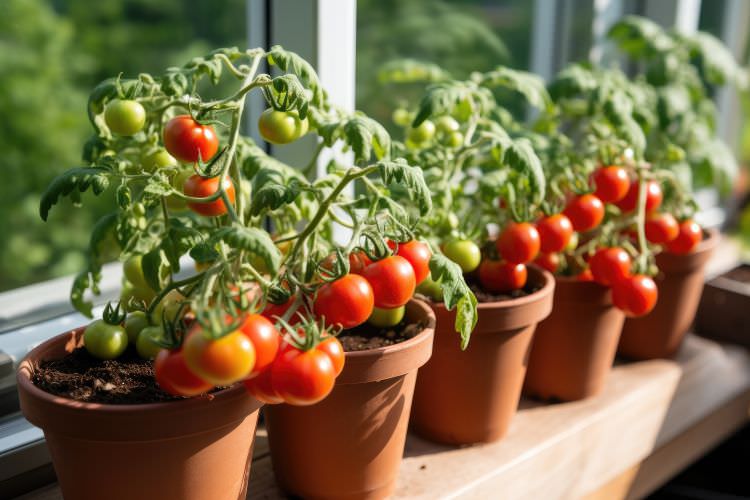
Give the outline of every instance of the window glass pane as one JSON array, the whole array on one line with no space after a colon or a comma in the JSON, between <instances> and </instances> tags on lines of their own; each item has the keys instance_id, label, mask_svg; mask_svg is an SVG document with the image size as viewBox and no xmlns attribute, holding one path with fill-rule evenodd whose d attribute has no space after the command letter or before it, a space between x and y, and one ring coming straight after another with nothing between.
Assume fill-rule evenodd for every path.
<instances>
[{"instance_id":1,"label":"window glass pane","mask_svg":"<svg viewBox=\"0 0 750 500\"><path fill-rule=\"evenodd\" d=\"M65 200L51 214L54 223L44 224L38 216L39 196L54 176L79 163L82 145L91 132L86 116L86 99L89 91L102 79L123 72L124 76L136 76L138 72L160 72L169 65L182 64L191 57L221 46L245 45L245 0L226 0L219 2L208 0L2 0L3 11L0 22L0 114L4 118L0 128L3 180L0 184L0 234L4 235L0 249L0 291L77 271L83 266L81 250L87 245L89 232L97 218L106 211L112 195L85 201L85 208L75 209Z\"/></svg>"}]
</instances>

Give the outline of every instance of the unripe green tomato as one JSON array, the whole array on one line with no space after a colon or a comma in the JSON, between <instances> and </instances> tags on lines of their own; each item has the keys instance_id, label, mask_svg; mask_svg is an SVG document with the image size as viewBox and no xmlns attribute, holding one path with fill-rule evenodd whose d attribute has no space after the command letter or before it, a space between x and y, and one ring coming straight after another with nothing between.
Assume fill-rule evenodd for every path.
<instances>
[{"instance_id":1,"label":"unripe green tomato","mask_svg":"<svg viewBox=\"0 0 750 500\"><path fill-rule=\"evenodd\" d=\"M447 146L452 148L456 148L460 147L463 143L464 138L463 133L456 131L449 133L443 137L443 143Z\"/></svg>"},{"instance_id":2,"label":"unripe green tomato","mask_svg":"<svg viewBox=\"0 0 750 500\"><path fill-rule=\"evenodd\" d=\"M394 326L401 322L405 313L405 306L400 306L400 307L388 309L375 307L374 306L373 311L367 321L374 326L381 328L386 328Z\"/></svg>"},{"instance_id":3,"label":"unripe green tomato","mask_svg":"<svg viewBox=\"0 0 750 500\"><path fill-rule=\"evenodd\" d=\"M170 183L175 190L182 192L186 180L194 174L192 168L180 169L172 178ZM166 197L165 201L168 208L174 212L183 212L188 210L187 201L174 194Z\"/></svg>"},{"instance_id":4,"label":"unripe green tomato","mask_svg":"<svg viewBox=\"0 0 750 500\"><path fill-rule=\"evenodd\" d=\"M309 130L309 122L307 118L303 119L299 119L299 114L297 110L289 111L298 117L298 127L296 130L297 138L304 136Z\"/></svg>"},{"instance_id":5,"label":"unripe green tomato","mask_svg":"<svg viewBox=\"0 0 750 500\"><path fill-rule=\"evenodd\" d=\"M449 212L446 219L449 228L452 229L456 229L458 226L460 221L459 220L456 214L452 212Z\"/></svg>"},{"instance_id":6,"label":"unripe green tomato","mask_svg":"<svg viewBox=\"0 0 750 500\"><path fill-rule=\"evenodd\" d=\"M471 116L473 112L473 107L472 103L470 99L461 100L454 110L453 115L459 122L464 122L468 121Z\"/></svg>"},{"instance_id":7,"label":"unripe green tomato","mask_svg":"<svg viewBox=\"0 0 750 500\"><path fill-rule=\"evenodd\" d=\"M151 314L151 320L153 324L161 325L165 317L168 322L173 322L176 318L182 302L185 298L178 290L170 290L155 307Z\"/></svg>"},{"instance_id":8,"label":"unripe green tomato","mask_svg":"<svg viewBox=\"0 0 750 500\"><path fill-rule=\"evenodd\" d=\"M573 251L577 248L579 241L579 236L578 232L573 232L567 245L565 249L568 251Z\"/></svg>"},{"instance_id":9,"label":"unripe green tomato","mask_svg":"<svg viewBox=\"0 0 750 500\"><path fill-rule=\"evenodd\" d=\"M120 356L126 350L128 343L128 337L123 327L119 325L113 325L109 324L103 320L96 320L86 327L83 337L85 349L94 357L105 360L114 359Z\"/></svg>"},{"instance_id":10,"label":"unripe green tomato","mask_svg":"<svg viewBox=\"0 0 750 500\"><path fill-rule=\"evenodd\" d=\"M435 301L443 301L443 290L439 282L433 280L430 275L421 283L417 287L415 291L430 298Z\"/></svg>"},{"instance_id":11,"label":"unripe green tomato","mask_svg":"<svg viewBox=\"0 0 750 500\"><path fill-rule=\"evenodd\" d=\"M123 271L126 279L136 288L141 288L150 289L142 270L142 255L137 255L131 257L124 262Z\"/></svg>"},{"instance_id":12,"label":"unripe green tomato","mask_svg":"<svg viewBox=\"0 0 750 500\"><path fill-rule=\"evenodd\" d=\"M149 172L153 172L156 170L167 167L177 166L178 164L177 160L164 149L158 149L143 156L141 161L143 169Z\"/></svg>"},{"instance_id":13,"label":"unripe green tomato","mask_svg":"<svg viewBox=\"0 0 750 500\"><path fill-rule=\"evenodd\" d=\"M480 249L474 242L467 240L454 240L445 244L443 250L444 255L459 265L464 273L468 273L476 269L479 265L481 261L481 253Z\"/></svg>"},{"instance_id":14,"label":"unripe green tomato","mask_svg":"<svg viewBox=\"0 0 750 500\"><path fill-rule=\"evenodd\" d=\"M119 300L128 312L132 310L129 306L130 299L133 298L137 301L145 303L147 305L153 300L156 294L151 288L142 288L133 286L131 283L126 281L123 285L120 294Z\"/></svg>"},{"instance_id":15,"label":"unripe green tomato","mask_svg":"<svg viewBox=\"0 0 750 500\"><path fill-rule=\"evenodd\" d=\"M157 342L164 338L164 332L162 326L148 326L141 331L136 340L136 349L140 357L146 359L154 359L158 353L163 348Z\"/></svg>"},{"instance_id":16,"label":"unripe green tomato","mask_svg":"<svg viewBox=\"0 0 750 500\"><path fill-rule=\"evenodd\" d=\"M452 117L445 115L447 116L442 116L437 119L436 122L437 131L443 134L448 134L452 132L458 131L460 127L459 123Z\"/></svg>"},{"instance_id":17,"label":"unripe green tomato","mask_svg":"<svg viewBox=\"0 0 750 500\"><path fill-rule=\"evenodd\" d=\"M142 217L146 215L146 209L144 204L139 202L133 205L133 213L137 216Z\"/></svg>"},{"instance_id":18,"label":"unripe green tomato","mask_svg":"<svg viewBox=\"0 0 750 500\"><path fill-rule=\"evenodd\" d=\"M135 344L139 334L145 328L149 326L149 321L144 311L134 311L128 315L124 323L124 327L130 343Z\"/></svg>"},{"instance_id":19,"label":"unripe green tomato","mask_svg":"<svg viewBox=\"0 0 750 500\"><path fill-rule=\"evenodd\" d=\"M410 130L408 134L408 139L416 144L420 144L426 142L430 140L434 137L436 129L435 124L429 120L425 120L417 127Z\"/></svg>"},{"instance_id":20,"label":"unripe green tomato","mask_svg":"<svg viewBox=\"0 0 750 500\"><path fill-rule=\"evenodd\" d=\"M262 113L258 121L258 128L261 135L265 140L273 144L288 144L298 139L302 134L306 132L308 127L307 119L301 121L296 111L281 111L269 108Z\"/></svg>"},{"instance_id":21,"label":"unripe green tomato","mask_svg":"<svg viewBox=\"0 0 750 500\"><path fill-rule=\"evenodd\" d=\"M392 119L393 123L401 127L406 127L411 123L412 117L410 113L406 109L398 108L393 111L392 115Z\"/></svg>"},{"instance_id":22,"label":"unripe green tomato","mask_svg":"<svg viewBox=\"0 0 750 500\"><path fill-rule=\"evenodd\" d=\"M146 119L146 112L142 105L136 101L115 99L106 104L104 114L105 122L111 131L117 135L126 136L131 136L139 132L144 127Z\"/></svg>"}]
</instances>

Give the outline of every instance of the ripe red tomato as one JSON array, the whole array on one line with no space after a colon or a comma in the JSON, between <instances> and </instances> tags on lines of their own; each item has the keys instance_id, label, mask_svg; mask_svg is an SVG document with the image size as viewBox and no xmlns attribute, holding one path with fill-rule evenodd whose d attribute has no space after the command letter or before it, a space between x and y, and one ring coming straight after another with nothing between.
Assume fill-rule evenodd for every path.
<instances>
[{"instance_id":1,"label":"ripe red tomato","mask_svg":"<svg viewBox=\"0 0 750 500\"><path fill-rule=\"evenodd\" d=\"M559 254L555 253L542 253L535 259L534 263L540 267L552 273L556 272L560 264L560 258Z\"/></svg>"},{"instance_id":2,"label":"ripe red tomato","mask_svg":"<svg viewBox=\"0 0 750 500\"><path fill-rule=\"evenodd\" d=\"M183 187L183 191L186 195L196 197L205 197L215 194L219 189L219 177L204 178L196 174L188 178L185 182ZM219 216L227 213L227 209L222 198L220 197L215 200L207 203L192 202L188 202L189 208L200 215L209 216ZM235 189L231 179L227 177L223 182L223 187L227 194L229 201L234 205L235 197Z\"/></svg>"},{"instance_id":3,"label":"ripe red tomato","mask_svg":"<svg viewBox=\"0 0 750 500\"><path fill-rule=\"evenodd\" d=\"M341 343L335 336L328 336L314 348L327 354L331 360L334 368L335 376L337 376L342 372L345 361L345 353Z\"/></svg>"},{"instance_id":4,"label":"ripe red tomato","mask_svg":"<svg viewBox=\"0 0 750 500\"><path fill-rule=\"evenodd\" d=\"M630 276L631 263L631 259L629 255L624 249L617 247L601 248L590 258L589 263L593 278L596 282L605 286L613 286L619 281Z\"/></svg>"},{"instance_id":5,"label":"ripe red tomato","mask_svg":"<svg viewBox=\"0 0 750 500\"><path fill-rule=\"evenodd\" d=\"M414 270L409 262L401 256L394 255L372 263L363 270L362 275L372 286L374 297L374 306L381 308L395 308L406 304L413 295L416 287L416 280Z\"/></svg>"},{"instance_id":6,"label":"ripe red tomato","mask_svg":"<svg viewBox=\"0 0 750 500\"><path fill-rule=\"evenodd\" d=\"M688 219L679 224L679 232L676 238L667 244L667 250L671 253L680 255L689 253L703 238L703 233L701 227L692 220Z\"/></svg>"},{"instance_id":7,"label":"ripe red tomato","mask_svg":"<svg viewBox=\"0 0 750 500\"><path fill-rule=\"evenodd\" d=\"M159 386L165 391L173 395L190 397L204 393L210 390L213 386L196 375L189 369L185 361L182 349L174 350L161 349L157 354L154 361L154 366L155 378Z\"/></svg>"},{"instance_id":8,"label":"ripe red tomato","mask_svg":"<svg viewBox=\"0 0 750 500\"><path fill-rule=\"evenodd\" d=\"M283 403L284 399L274 390L272 382L272 371L270 368L261 372L253 378L244 380L243 383L250 394L258 400L267 404L276 404Z\"/></svg>"},{"instance_id":9,"label":"ripe red tomato","mask_svg":"<svg viewBox=\"0 0 750 500\"><path fill-rule=\"evenodd\" d=\"M591 194L584 194L573 199L564 210L564 214L569 218L573 226L576 231L587 231L595 228L602 222L605 212L604 206L601 200L597 197Z\"/></svg>"},{"instance_id":10,"label":"ripe red tomato","mask_svg":"<svg viewBox=\"0 0 750 500\"><path fill-rule=\"evenodd\" d=\"M633 275L616 283L612 289L612 296L613 304L627 315L631 317L641 316L649 313L655 307L658 297L658 289L655 283L650 277L643 275Z\"/></svg>"},{"instance_id":11,"label":"ripe red tomato","mask_svg":"<svg viewBox=\"0 0 750 500\"><path fill-rule=\"evenodd\" d=\"M527 270L525 264L517 264L505 262L497 260L484 259L479 266L478 273L480 283L485 291L492 293L503 293L522 288L526 284L527 276Z\"/></svg>"},{"instance_id":12,"label":"ripe red tomato","mask_svg":"<svg viewBox=\"0 0 750 500\"><path fill-rule=\"evenodd\" d=\"M655 244L665 244L675 239L678 235L680 231L679 226L675 218L670 213L655 213L649 215L646 220L645 227L645 233L648 241Z\"/></svg>"},{"instance_id":13,"label":"ripe red tomato","mask_svg":"<svg viewBox=\"0 0 750 500\"><path fill-rule=\"evenodd\" d=\"M203 332L199 324L189 331L183 345L185 361L189 369L195 374L206 381L218 386L227 386L247 377L254 368L255 360L255 349L250 339L238 330L232 332L216 340L208 338Z\"/></svg>"},{"instance_id":14,"label":"ripe red tomato","mask_svg":"<svg viewBox=\"0 0 750 500\"><path fill-rule=\"evenodd\" d=\"M662 189L658 183L654 181L647 181L646 192L646 212L650 212L655 210L661 205L663 197ZM639 187L639 182L632 182L625 197L615 204L625 213L635 210L637 206Z\"/></svg>"},{"instance_id":15,"label":"ripe red tomato","mask_svg":"<svg viewBox=\"0 0 750 500\"><path fill-rule=\"evenodd\" d=\"M326 283L319 288L314 303L314 310L317 316L325 318L326 324L331 326L338 325L345 329L364 323L372 312L375 300L373 286L363 277L356 274L347 274L332 282Z\"/></svg>"},{"instance_id":16,"label":"ripe red tomato","mask_svg":"<svg viewBox=\"0 0 750 500\"><path fill-rule=\"evenodd\" d=\"M613 203L623 199L626 195L630 186L630 181L627 172L624 168L617 166L606 166L598 169L591 174L591 181L595 188L594 195L598 197L603 203Z\"/></svg>"},{"instance_id":17,"label":"ripe red tomato","mask_svg":"<svg viewBox=\"0 0 750 500\"><path fill-rule=\"evenodd\" d=\"M546 253L559 252L565 250L573 235L574 231L573 226L569 218L563 214L554 214L540 220L537 224L537 229L540 239L540 251Z\"/></svg>"},{"instance_id":18,"label":"ripe red tomato","mask_svg":"<svg viewBox=\"0 0 750 500\"><path fill-rule=\"evenodd\" d=\"M239 328L242 333L250 339L253 344L255 351L255 365L248 377L251 378L256 376L272 364L278 353L281 337L274 324L265 317L258 314L249 314L243 321Z\"/></svg>"},{"instance_id":19,"label":"ripe red tomato","mask_svg":"<svg viewBox=\"0 0 750 500\"><path fill-rule=\"evenodd\" d=\"M163 139L165 147L172 156L184 162L197 162L199 158L206 163L217 153L219 141L212 126L202 125L188 115L180 115L171 119L164 128Z\"/></svg>"},{"instance_id":20,"label":"ripe red tomato","mask_svg":"<svg viewBox=\"0 0 750 500\"><path fill-rule=\"evenodd\" d=\"M587 282L593 282L594 278L590 268L586 268L577 275L576 278L578 281Z\"/></svg>"},{"instance_id":21,"label":"ripe red tomato","mask_svg":"<svg viewBox=\"0 0 750 500\"><path fill-rule=\"evenodd\" d=\"M416 284L420 284L426 277L430 275L429 263L431 256L431 252L428 245L419 241L413 240L408 242L399 243L396 255L403 257L410 263L414 271ZM395 243L389 242L391 248L395 248Z\"/></svg>"},{"instance_id":22,"label":"ripe red tomato","mask_svg":"<svg viewBox=\"0 0 750 500\"><path fill-rule=\"evenodd\" d=\"M496 247L499 253L507 262L515 264L523 264L532 261L540 251L540 236L536 228L531 224L526 222L520 223L511 222L505 228L496 241Z\"/></svg>"},{"instance_id":23,"label":"ripe red tomato","mask_svg":"<svg viewBox=\"0 0 750 500\"><path fill-rule=\"evenodd\" d=\"M330 356L325 352L316 348L304 351L290 345L278 356L271 369L271 382L273 390L288 403L294 405L311 405L320 401L330 393L334 386L336 371L334 364Z\"/></svg>"},{"instance_id":24,"label":"ripe red tomato","mask_svg":"<svg viewBox=\"0 0 750 500\"><path fill-rule=\"evenodd\" d=\"M364 268L372 262L363 250L351 253L348 257L349 263L349 272L352 274L360 274ZM321 263L321 268L328 270L333 270L337 258L335 253L332 253L325 258Z\"/></svg>"}]
</instances>

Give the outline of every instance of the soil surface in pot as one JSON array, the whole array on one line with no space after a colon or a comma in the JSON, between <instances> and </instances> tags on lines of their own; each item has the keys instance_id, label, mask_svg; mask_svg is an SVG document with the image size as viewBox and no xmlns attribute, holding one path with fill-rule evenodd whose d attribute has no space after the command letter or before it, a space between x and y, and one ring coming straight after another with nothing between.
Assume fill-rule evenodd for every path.
<instances>
[{"instance_id":1,"label":"soil surface in pot","mask_svg":"<svg viewBox=\"0 0 750 500\"><path fill-rule=\"evenodd\" d=\"M427 325L421 322L415 323L409 323L403 319L401 322L393 327L385 328L379 328L368 323L364 323L356 327L342 331L338 336L338 338L342 344L345 352L362 351L398 344L414 337L422 331Z\"/></svg>"},{"instance_id":2,"label":"soil surface in pot","mask_svg":"<svg viewBox=\"0 0 750 500\"><path fill-rule=\"evenodd\" d=\"M35 386L51 394L83 402L110 404L136 404L153 403L183 399L169 394L160 389L155 380L152 362L139 357L135 350L130 348L120 357L115 360L100 360L90 355L82 346L60 360L42 361L34 372L32 380Z\"/></svg>"}]
</instances>

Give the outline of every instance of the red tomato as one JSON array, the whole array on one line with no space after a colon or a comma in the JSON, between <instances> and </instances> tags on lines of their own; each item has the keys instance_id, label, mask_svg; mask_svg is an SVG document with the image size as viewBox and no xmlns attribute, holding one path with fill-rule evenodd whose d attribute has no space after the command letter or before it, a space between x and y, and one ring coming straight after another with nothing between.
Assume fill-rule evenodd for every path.
<instances>
[{"instance_id":1,"label":"red tomato","mask_svg":"<svg viewBox=\"0 0 750 500\"><path fill-rule=\"evenodd\" d=\"M554 214L540 220L537 224L537 229L540 239L540 251L546 253L559 252L565 250L573 235L574 231L573 226L569 218L563 214Z\"/></svg>"},{"instance_id":2,"label":"red tomato","mask_svg":"<svg viewBox=\"0 0 750 500\"><path fill-rule=\"evenodd\" d=\"M645 233L648 241L655 244L664 244L673 240L679 235L679 226L675 218L670 213L656 213L648 215L645 225Z\"/></svg>"},{"instance_id":3,"label":"red tomato","mask_svg":"<svg viewBox=\"0 0 750 500\"><path fill-rule=\"evenodd\" d=\"M195 374L206 381L218 386L226 386L246 378L254 368L255 360L255 349L250 339L238 330L232 332L216 340L208 338L203 332L199 324L191 329L186 338L183 346L185 361L189 369Z\"/></svg>"},{"instance_id":4,"label":"red tomato","mask_svg":"<svg viewBox=\"0 0 750 500\"><path fill-rule=\"evenodd\" d=\"M679 224L679 232L676 238L667 244L667 250L671 253L680 255L690 253L693 249L703 238L703 233L701 227L692 220L688 219Z\"/></svg>"},{"instance_id":5,"label":"red tomato","mask_svg":"<svg viewBox=\"0 0 750 500\"><path fill-rule=\"evenodd\" d=\"M420 284L426 277L430 275L429 263L431 256L431 252L428 245L419 241L413 240L408 242L399 243L396 255L403 257L410 263L414 271L416 284ZM395 248L395 243L389 242L391 248Z\"/></svg>"},{"instance_id":6,"label":"red tomato","mask_svg":"<svg viewBox=\"0 0 750 500\"><path fill-rule=\"evenodd\" d=\"M347 274L336 280L322 285L317 292L314 304L314 310L317 316L325 318L326 324L331 326L338 325L345 329L364 323L372 312L375 300L373 289L366 279L356 274Z\"/></svg>"},{"instance_id":7,"label":"red tomato","mask_svg":"<svg viewBox=\"0 0 750 500\"><path fill-rule=\"evenodd\" d=\"M311 405L320 401L330 393L334 386L336 371L333 361L327 353L315 348L305 351L290 346L281 353L272 366L271 371L271 381L273 390L288 403L294 405Z\"/></svg>"},{"instance_id":8,"label":"red tomato","mask_svg":"<svg viewBox=\"0 0 750 500\"><path fill-rule=\"evenodd\" d=\"M334 368L335 376L337 376L342 372L345 361L345 353L342 344L336 337L330 336L321 341L315 348L327 354L331 360Z\"/></svg>"},{"instance_id":9,"label":"red tomato","mask_svg":"<svg viewBox=\"0 0 750 500\"><path fill-rule=\"evenodd\" d=\"M183 187L183 191L186 195L196 197L207 197L216 193L219 189L219 177L204 178L196 174L188 178L185 182ZM227 213L227 209L222 198L220 197L215 200L207 203L192 202L188 202L188 207L195 212L201 215L208 216L219 216ZM226 192L230 203L234 204L235 198L235 189L231 180L227 176L223 183L223 187Z\"/></svg>"},{"instance_id":10,"label":"red tomato","mask_svg":"<svg viewBox=\"0 0 750 500\"><path fill-rule=\"evenodd\" d=\"M416 287L416 280L414 270L409 262L401 256L394 255L372 263L363 270L362 275L371 284L374 295L374 306L380 308L395 308L406 304L413 295Z\"/></svg>"},{"instance_id":11,"label":"red tomato","mask_svg":"<svg viewBox=\"0 0 750 500\"><path fill-rule=\"evenodd\" d=\"M357 252L352 252L349 256L350 273L355 274L361 274L365 267L372 263L372 261L363 250Z\"/></svg>"},{"instance_id":12,"label":"red tomato","mask_svg":"<svg viewBox=\"0 0 750 500\"><path fill-rule=\"evenodd\" d=\"M165 147L170 154L181 161L193 163L198 161L199 157L202 161L207 162L217 153L219 141L211 125L202 125L188 115L180 115L171 119L164 128L163 139Z\"/></svg>"},{"instance_id":13,"label":"red tomato","mask_svg":"<svg viewBox=\"0 0 750 500\"><path fill-rule=\"evenodd\" d=\"M480 283L485 291L492 293L503 293L522 288L526 284L527 276L527 270L525 264L515 264L496 260L484 259L479 266L478 273Z\"/></svg>"},{"instance_id":14,"label":"red tomato","mask_svg":"<svg viewBox=\"0 0 750 500\"><path fill-rule=\"evenodd\" d=\"M154 366L155 378L158 384L164 391L173 395L190 397L205 393L211 389L213 385L203 380L194 374L188 367L186 363L181 349L175 350L162 349L157 354L154 361Z\"/></svg>"},{"instance_id":15,"label":"red tomato","mask_svg":"<svg viewBox=\"0 0 750 500\"><path fill-rule=\"evenodd\" d=\"M576 278L578 281L587 282L593 282L594 278L590 268L586 268L577 275Z\"/></svg>"},{"instance_id":16,"label":"red tomato","mask_svg":"<svg viewBox=\"0 0 750 500\"><path fill-rule=\"evenodd\" d=\"M595 188L594 195L598 197L603 203L613 203L623 199L626 195L630 186L630 181L627 172L624 168L617 166L607 166L597 169L591 176L591 181Z\"/></svg>"},{"instance_id":17,"label":"red tomato","mask_svg":"<svg viewBox=\"0 0 750 500\"><path fill-rule=\"evenodd\" d=\"M256 376L272 364L277 355L280 343L281 337L278 331L272 322L262 315L256 314L249 314L240 325L239 330L250 339L253 344L255 351L255 365L248 377L251 378Z\"/></svg>"},{"instance_id":18,"label":"red tomato","mask_svg":"<svg viewBox=\"0 0 750 500\"><path fill-rule=\"evenodd\" d=\"M258 400L267 404L276 404L283 403L284 399L274 390L272 382L272 371L270 368L261 372L253 378L244 380L243 383L250 394Z\"/></svg>"},{"instance_id":19,"label":"red tomato","mask_svg":"<svg viewBox=\"0 0 750 500\"><path fill-rule=\"evenodd\" d=\"M647 181L646 192L646 212L650 212L655 210L661 205L663 197L662 189L658 183L654 181ZM639 182L632 182L625 197L616 204L622 211L626 213L635 210L637 206L639 187Z\"/></svg>"},{"instance_id":20,"label":"red tomato","mask_svg":"<svg viewBox=\"0 0 750 500\"><path fill-rule=\"evenodd\" d=\"M595 228L602 222L605 212L604 206L601 200L597 197L591 194L584 194L573 199L564 210L564 214L569 218L573 226L576 231L587 231Z\"/></svg>"},{"instance_id":21,"label":"red tomato","mask_svg":"<svg viewBox=\"0 0 750 500\"><path fill-rule=\"evenodd\" d=\"M613 286L619 281L630 276L631 263L631 259L629 255L624 249L617 247L599 249L589 260L589 264L593 278L596 282L605 286Z\"/></svg>"},{"instance_id":22,"label":"red tomato","mask_svg":"<svg viewBox=\"0 0 750 500\"><path fill-rule=\"evenodd\" d=\"M540 267L552 273L556 272L560 264L560 258L559 254L555 253L542 253L535 259L534 263Z\"/></svg>"},{"instance_id":23,"label":"red tomato","mask_svg":"<svg viewBox=\"0 0 750 500\"><path fill-rule=\"evenodd\" d=\"M655 307L658 297L658 290L656 284L650 277L643 275L633 275L616 283L612 289L612 296L613 304L627 315L631 317L641 316L649 313Z\"/></svg>"},{"instance_id":24,"label":"red tomato","mask_svg":"<svg viewBox=\"0 0 750 500\"><path fill-rule=\"evenodd\" d=\"M520 223L511 222L505 228L496 241L496 245L498 252L507 262L515 264L523 264L532 261L540 251L540 236L536 228L531 224L526 222Z\"/></svg>"}]
</instances>

